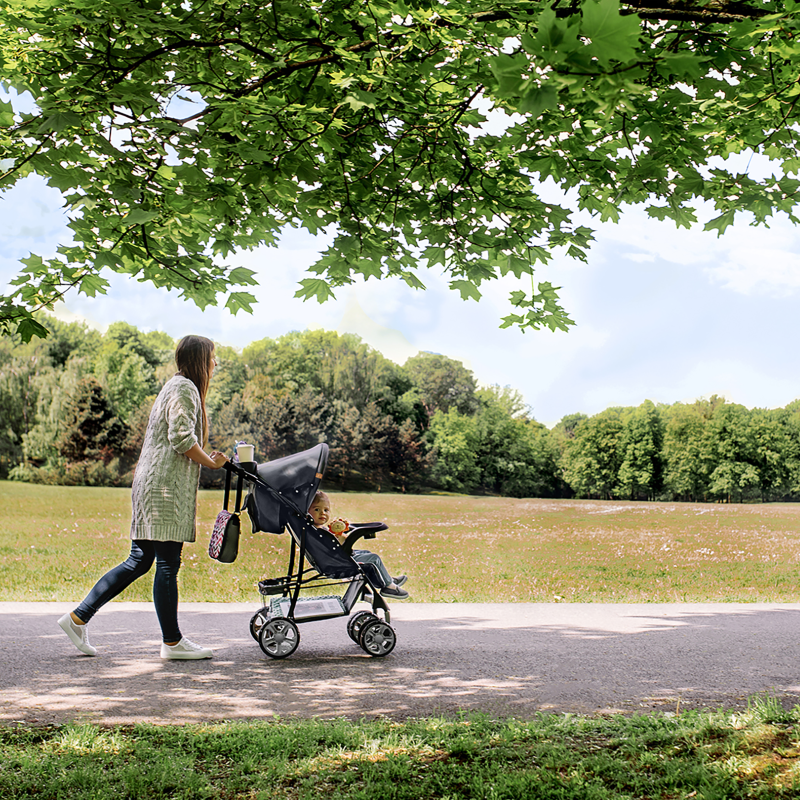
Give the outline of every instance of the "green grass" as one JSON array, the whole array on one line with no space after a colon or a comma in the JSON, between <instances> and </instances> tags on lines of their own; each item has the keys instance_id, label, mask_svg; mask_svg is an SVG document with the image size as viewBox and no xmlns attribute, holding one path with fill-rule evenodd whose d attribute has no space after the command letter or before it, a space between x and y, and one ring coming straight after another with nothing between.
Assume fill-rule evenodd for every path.
<instances>
[{"instance_id":1,"label":"green grass","mask_svg":"<svg viewBox=\"0 0 800 800\"><path fill-rule=\"evenodd\" d=\"M128 798L246 798L254 800L351 799L416 800L420 798L537 799L614 800L672 798L795 798L800 787L800 708L785 712L772 697L753 702L748 711L600 718L544 715L527 722L471 716L458 719L422 719L397 723L386 720L355 723L342 720L212 724L196 726L109 728L73 724L50 729L0 728L0 795L6 800L21 798L119 799Z\"/></svg>"},{"instance_id":2,"label":"green grass","mask_svg":"<svg viewBox=\"0 0 800 800\"><path fill-rule=\"evenodd\" d=\"M738 505L539 500L452 496L332 493L334 512L355 521L385 520L391 529L366 545L382 555L392 573L407 573L413 601L426 602L800 602L800 504ZM118 563L127 553L130 512L130 490L81 487L56 487L0 482L0 600L79 601L104 570ZM182 601L249 601L257 599L254 587L260 578L282 575L288 560L288 535L250 534L247 521L237 562L225 566L207 558L207 540L222 499L221 491L199 494L197 543L186 547L180 578ZM150 600L150 581L138 581L123 594L122 600Z\"/></svg>"}]
</instances>

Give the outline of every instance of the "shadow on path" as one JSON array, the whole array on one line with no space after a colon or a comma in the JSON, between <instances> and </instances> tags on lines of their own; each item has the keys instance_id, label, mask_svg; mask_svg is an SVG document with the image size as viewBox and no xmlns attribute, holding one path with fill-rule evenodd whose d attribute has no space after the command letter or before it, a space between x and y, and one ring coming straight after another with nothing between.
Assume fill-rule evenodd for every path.
<instances>
[{"instance_id":1,"label":"shadow on path","mask_svg":"<svg viewBox=\"0 0 800 800\"><path fill-rule=\"evenodd\" d=\"M383 660L367 657L346 635L346 618L300 625L301 645L291 658L276 662L265 657L247 628L255 605L187 604L181 607L181 624L187 636L215 648L215 659L201 662L162 662L158 656L160 640L152 606L140 603L112 603L92 622L91 637L101 653L94 659L79 654L56 625L65 604L0 604L0 722L53 723L76 719L116 724L144 721L163 723L282 717L407 717L475 710L498 716L530 717L539 712L607 713L697 707L744 707L749 696L768 691L790 706L800 701L799 647L800 605L694 604L684 605L514 604L502 605L442 604L393 606L393 623L399 639L395 651Z\"/></svg>"}]
</instances>

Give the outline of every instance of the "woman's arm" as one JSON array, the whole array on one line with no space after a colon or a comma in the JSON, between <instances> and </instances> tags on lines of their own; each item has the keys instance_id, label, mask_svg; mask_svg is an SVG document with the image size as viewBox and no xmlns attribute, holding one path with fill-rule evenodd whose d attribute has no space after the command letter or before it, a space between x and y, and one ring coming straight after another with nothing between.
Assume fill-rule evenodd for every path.
<instances>
[{"instance_id":1,"label":"woman's arm","mask_svg":"<svg viewBox=\"0 0 800 800\"><path fill-rule=\"evenodd\" d=\"M212 469L219 469L228 459L224 454L218 451L214 451L208 455L197 442L191 448L182 454L193 461L205 467Z\"/></svg>"}]
</instances>

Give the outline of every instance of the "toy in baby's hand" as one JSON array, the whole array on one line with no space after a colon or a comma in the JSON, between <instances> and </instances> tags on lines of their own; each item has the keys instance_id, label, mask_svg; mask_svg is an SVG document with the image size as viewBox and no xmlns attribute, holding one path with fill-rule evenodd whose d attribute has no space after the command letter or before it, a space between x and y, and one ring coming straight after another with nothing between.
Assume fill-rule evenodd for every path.
<instances>
[{"instance_id":1,"label":"toy in baby's hand","mask_svg":"<svg viewBox=\"0 0 800 800\"><path fill-rule=\"evenodd\" d=\"M338 519L331 522L329 526L329 530L336 535L340 535L346 532L350 529L349 523L346 520Z\"/></svg>"}]
</instances>

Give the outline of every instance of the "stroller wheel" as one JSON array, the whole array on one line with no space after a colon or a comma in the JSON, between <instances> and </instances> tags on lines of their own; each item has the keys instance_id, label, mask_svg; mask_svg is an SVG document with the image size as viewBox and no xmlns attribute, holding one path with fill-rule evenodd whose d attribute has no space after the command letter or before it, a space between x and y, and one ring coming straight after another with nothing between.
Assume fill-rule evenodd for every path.
<instances>
[{"instance_id":1,"label":"stroller wheel","mask_svg":"<svg viewBox=\"0 0 800 800\"><path fill-rule=\"evenodd\" d=\"M259 643L262 650L266 655L274 659L286 658L296 650L299 643L299 631L294 621L281 617L274 617L265 622L259 634Z\"/></svg>"},{"instance_id":2,"label":"stroller wheel","mask_svg":"<svg viewBox=\"0 0 800 800\"><path fill-rule=\"evenodd\" d=\"M264 606L254 614L250 621L250 631L253 638L257 641L259 641L260 632L263 626L269 618L269 606Z\"/></svg>"},{"instance_id":3,"label":"stroller wheel","mask_svg":"<svg viewBox=\"0 0 800 800\"><path fill-rule=\"evenodd\" d=\"M377 619L366 621L361 629L360 634L359 643L363 650L372 656L378 657L388 655L394 649L396 642L396 635L394 630L386 623L381 620Z\"/></svg>"},{"instance_id":4,"label":"stroller wheel","mask_svg":"<svg viewBox=\"0 0 800 800\"><path fill-rule=\"evenodd\" d=\"M347 633L354 642L358 644L361 630L364 624L371 619L379 619L376 615L368 611L359 611L350 618L347 625Z\"/></svg>"}]
</instances>

